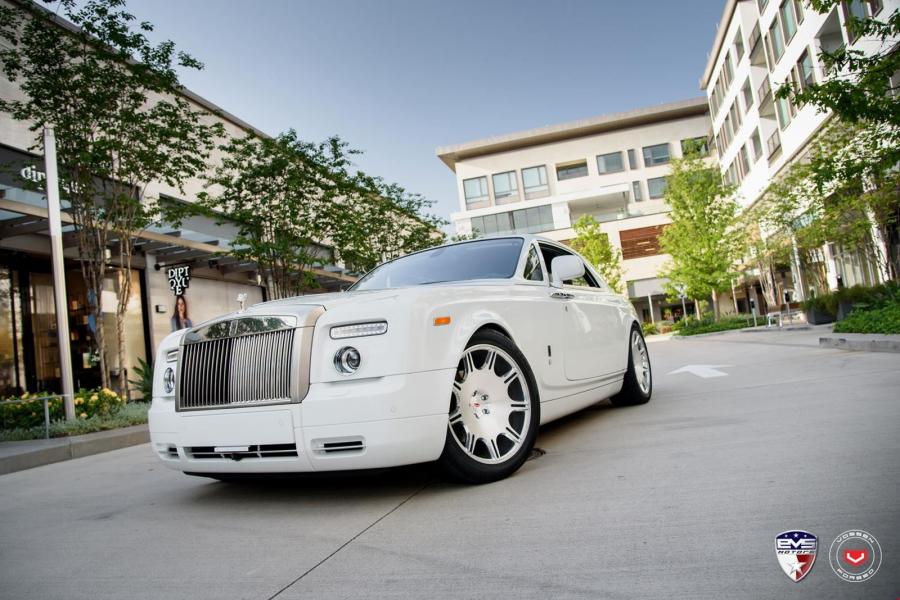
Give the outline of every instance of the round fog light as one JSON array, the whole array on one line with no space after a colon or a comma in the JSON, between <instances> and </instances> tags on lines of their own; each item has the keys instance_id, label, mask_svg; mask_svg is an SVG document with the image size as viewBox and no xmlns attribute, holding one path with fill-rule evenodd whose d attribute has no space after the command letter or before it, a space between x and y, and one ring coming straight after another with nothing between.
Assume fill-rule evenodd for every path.
<instances>
[{"instance_id":1,"label":"round fog light","mask_svg":"<svg viewBox=\"0 0 900 600\"><path fill-rule=\"evenodd\" d=\"M361 356L357 349L348 346L340 349L336 352L334 359L334 365L337 371L343 374L349 375L357 371L361 363Z\"/></svg>"},{"instance_id":2,"label":"round fog light","mask_svg":"<svg viewBox=\"0 0 900 600\"><path fill-rule=\"evenodd\" d=\"M164 390L167 394L171 394L175 388L175 373L173 369L169 366L164 373L163 380L164 386Z\"/></svg>"}]
</instances>

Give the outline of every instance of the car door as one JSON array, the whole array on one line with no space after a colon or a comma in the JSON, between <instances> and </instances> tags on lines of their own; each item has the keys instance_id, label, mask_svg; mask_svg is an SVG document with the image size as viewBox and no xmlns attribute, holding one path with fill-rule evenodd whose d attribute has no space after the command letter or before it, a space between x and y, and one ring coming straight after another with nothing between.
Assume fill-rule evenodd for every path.
<instances>
[{"instance_id":1,"label":"car door","mask_svg":"<svg viewBox=\"0 0 900 600\"><path fill-rule=\"evenodd\" d=\"M585 264L585 275L577 280L564 282L562 288L551 288L551 298L559 302L562 315L564 369L566 380L577 381L602 378L621 373L624 366L627 347L622 331L622 308L618 299ZM556 246L542 245L545 261L549 264L554 257L572 253Z\"/></svg>"}]
</instances>

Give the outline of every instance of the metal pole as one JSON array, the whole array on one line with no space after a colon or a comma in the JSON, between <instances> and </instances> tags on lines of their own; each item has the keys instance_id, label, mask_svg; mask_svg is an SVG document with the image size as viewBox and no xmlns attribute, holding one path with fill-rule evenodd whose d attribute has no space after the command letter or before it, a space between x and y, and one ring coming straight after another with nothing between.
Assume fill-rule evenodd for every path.
<instances>
[{"instance_id":1,"label":"metal pole","mask_svg":"<svg viewBox=\"0 0 900 600\"><path fill-rule=\"evenodd\" d=\"M50 435L49 434L49 424L50 420L49 413L49 409L48 402L49 404L49 399L45 397L43 400L44 417L45 433L45 439L49 439Z\"/></svg>"},{"instance_id":2,"label":"metal pole","mask_svg":"<svg viewBox=\"0 0 900 600\"><path fill-rule=\"evenodd\" d=\"M60 357L61 386L67 420L75 419L73 374L71 359L70 340L62 238L55 138L52 127L45 125L43 133L49 227L51 240L52 264L57 332Z\"/></svg>"},{"instance_id":3,"label":"metal pole","mask_svg":"<svg viewBox=\"0 0 900 600\"><path fill-rule=\"evenodd\" d=\"M647 297L649 305L651 320L651 322L655 324L655 318L653 308L652 300L652 296L648 293Z\"/></svg>"},{"instance_id":4,"label":"metal pole","mask_svg":"<svg viewBox=\"0 0 900 600\"><path fill-rule=\"evenodd\" d=\"M683 308L682 319L686 319L688 315L687 314L685 297L682 293L681 298Z\"/></svg>"},{"instance_id":5,"label":"metal pole","mask_svg":"<svg viewBox=\"0 0 900 600\"><path fill-rule=\"evenodd\" d=\"M735 286L734 279L731 279L732 296L735 313L736 315L739 314L738 306L736 296L736 291Z\"/></svg>"}]
</instances>

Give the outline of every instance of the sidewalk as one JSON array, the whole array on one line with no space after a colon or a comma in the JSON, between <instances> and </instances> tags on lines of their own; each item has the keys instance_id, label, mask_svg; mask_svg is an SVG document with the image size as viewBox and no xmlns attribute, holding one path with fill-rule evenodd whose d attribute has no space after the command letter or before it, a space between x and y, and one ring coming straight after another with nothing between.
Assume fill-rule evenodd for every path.
<instances>
[{"instance_id":1,"label":"sidewalk","mask_svg":"<svg viewBox=\"0 0 900 600\"><path fill-rule=\"evenodd\" d=\"M53 463L82 457L149 442L148 425L137 425L135 426L75 436L57 438L0 443L0 475Z\"/></svg>"}]
</instances>

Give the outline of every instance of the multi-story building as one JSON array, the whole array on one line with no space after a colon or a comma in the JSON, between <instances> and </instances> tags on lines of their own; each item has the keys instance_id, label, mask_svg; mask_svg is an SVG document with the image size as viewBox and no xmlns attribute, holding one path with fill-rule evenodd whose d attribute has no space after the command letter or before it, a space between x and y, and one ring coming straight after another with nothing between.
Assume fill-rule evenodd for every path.
<instances>
[{"instance_id":1,"label":"multi-story building","mask_svg":"<svg viewBox=\"0 0 900 600\"><path fill-rule=\"evenodd\" d=\"M682 312L682 304L667 304L658 273L668 257L660 252L659 235L668 222L669 208L663 200L670 159L682 156L684 147L693 140L705 144L709 133L709 119L706 99L698 98L534 129L436 149L439 157L456 175L460 210L450 215L458 235L487 235L514 232L538 233L563 242L576 237L571 225L584 215L592 215L622 254L628 294L644 320L649 322Z\"/></svg>"},{"instance_id":2,"label":"multi-story building","mask_svg":"<svg viewBox=\"0 0 900 600\"><path fill-rule=\"evenodd\" d=\"M876 41L855 38L848 27L848 14L862 18L872 16L887 18L900 4L897 0L856 0L840 3L826 15L818 13L799 0L727 0L701 83L708 97L714 137L724 178L737 186L737 198L744 208L752 207L762 196L767 187L789 164L802 157L809 144L831 116L811 105L798 107L787 99L775 98L775 92L786 82L802 88L814 82L821 82L825 76L821 56L823 50L830 51L845 45L865 51L875 50ZM855 249L828 244L823 250L828 286L870 284L879 279L878 269ZM790 277L797 298L802 299L805 292L802 273L794 263Z\"/></svg>"}]
</instances>

